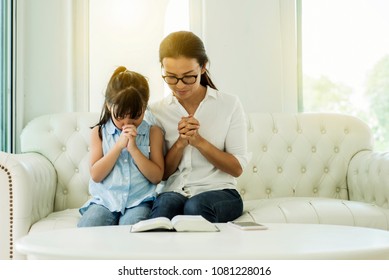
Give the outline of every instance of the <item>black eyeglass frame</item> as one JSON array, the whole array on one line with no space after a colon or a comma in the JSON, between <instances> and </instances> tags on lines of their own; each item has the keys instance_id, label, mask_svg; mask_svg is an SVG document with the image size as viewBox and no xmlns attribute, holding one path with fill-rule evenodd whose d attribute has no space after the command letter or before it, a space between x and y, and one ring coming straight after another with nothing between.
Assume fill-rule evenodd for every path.
<instances>
[{"instance_id":1,"label":"black eyeglass frame","mask_svg":"<svg viewBox=\"0 0 389 280\"><path fill-rule=\"evenodd\" d=\"M175 76L166 75L162 75L163 80L168 84L171 85L176 85L181 80L184 84L188 85L192 85L192 84L196 83L197 79L200 74L196 74L198 75L187 75L180 78L179 78ZM166 78L172 78L176 79L176 82L174 83L168 83L170 82L166 81ZM185 82L185 80L183 80L187 78L194 78L194 81L191 83Z\"/></svg>"}]
</instances>

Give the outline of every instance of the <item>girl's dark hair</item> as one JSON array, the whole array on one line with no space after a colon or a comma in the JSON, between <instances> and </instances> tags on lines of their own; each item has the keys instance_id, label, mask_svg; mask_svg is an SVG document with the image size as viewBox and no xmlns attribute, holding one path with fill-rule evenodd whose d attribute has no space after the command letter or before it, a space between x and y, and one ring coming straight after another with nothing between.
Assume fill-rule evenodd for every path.
<instances>
[{"instance_id":1,"label":"girl's dark hair","mask_svg":"<svg viewBox=\"0 0 389 280\"><path fill-rule=\"evenodd\" d=\"M160 45L159 52L159 59L162 66L162 60L167 57L173 58L177 58L183 56L189 58L195 58L198 62L201 67L203 67L209 61L205 49L204 45L201 39L193 33L188 31L180 31L171 33L166 37L163 40ZM217 89L210 77L208 70L206 70L201 76L200 84L204 86L208 86L214 89Z\"/></svg>"},{"instance_id":2,"label":"girl's dark hair","mask_svg":"<svg viewBox=\"0 0 389 280\"><path fill-rule=\"evenodd\" d=\"M108 83L105 94L105 101L103 105L99 122L94 126L99 126L101 130L101 126L106 123L111 119L111 109L115 118L123 118L129 115L132 119L136 119L140 117L146 108L149 100L149 86L146 78L142 75L136 72L128 70L123 66L119 66L114 72ZM99 130L100 138L102 133Z\"/></svg>"}]
</instances>

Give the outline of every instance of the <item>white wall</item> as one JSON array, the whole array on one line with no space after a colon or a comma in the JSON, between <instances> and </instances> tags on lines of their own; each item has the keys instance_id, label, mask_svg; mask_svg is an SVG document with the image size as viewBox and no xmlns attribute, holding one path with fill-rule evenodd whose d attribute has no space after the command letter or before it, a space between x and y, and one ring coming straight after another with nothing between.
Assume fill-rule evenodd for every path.
<instances>
[{"instance_id":1,"label":"white wall","mask_svg":"<svg viewBox=\"0 0 389 280\"><path fill-rule=\"evenodd\" d=\"M211 63L210 70L215 83L219 89L239 96L247 112L259 111L268 112L297 111L297 76L294 18L294 0L282 0L278 1L270 0L213 0L204 2L204 19L203 36Z\"/></svg>"},{"instance_id":2,"label":"white wall","mask_svg":"<svg viewBox=\"0 0 389 280\"><path fill-rule=\"evenodd\" d=\"M17 70L16 74L17 114L17 133L34 117L48 113L78 111L99 111L102 103L102 94L109 77L116 66L123 64L150 77L151 101L162 97L161 89L163 85L158 62L158 48L162 35L163 26L156 24L163 17L168 0L147 0L155 2L154 9L146 11L132 11L128 4L146 0L17 0ZM294 0L191 0L192 13L191 27L204 40L211 63L210 72L219 89L240 96L246 112L259 111L268 112L297 111L296 35L294 25ZM144 29L144 36L134 38L130 36L132 28ZM159 31L160 37L150 35L152 31ZM143 48L139 42L148 42L147 46ZM140 13L145 14L147 18L139 18Z\"/></svg>"}]
</instances>

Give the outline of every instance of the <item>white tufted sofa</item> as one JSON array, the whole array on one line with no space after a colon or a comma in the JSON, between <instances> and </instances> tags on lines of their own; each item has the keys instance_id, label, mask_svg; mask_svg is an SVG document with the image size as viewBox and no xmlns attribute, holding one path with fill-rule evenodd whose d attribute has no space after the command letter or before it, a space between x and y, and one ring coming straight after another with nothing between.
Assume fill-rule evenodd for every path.
<instances>
[{"instance_id":1,"label":"white tufted sofa","mask_svg":"<svg viewBox=\"0 0 389 280\"><path fill-rule=\"evenodd\" d=\"M389 231L389 212L388 208L389 188L389 153L372 152L372 136L369 127L360 120L350 116L335 114L253 114L248 114L248 143L251 154L251 161L238 181L238 187L245 204L244 214L238 220L265 222L310 223L337 224L377 228ZM31 232L50 230L68 227L75 227L79 217L78 208L88 199L89 161L88 156L90 127L96 123L99 117L97 113L64 113L38 117L29 123L24 129L21 135L21 154L0 153L0 259L20 259L25 257L14 251L15 240Z\"/></svg>"}]
</instances>

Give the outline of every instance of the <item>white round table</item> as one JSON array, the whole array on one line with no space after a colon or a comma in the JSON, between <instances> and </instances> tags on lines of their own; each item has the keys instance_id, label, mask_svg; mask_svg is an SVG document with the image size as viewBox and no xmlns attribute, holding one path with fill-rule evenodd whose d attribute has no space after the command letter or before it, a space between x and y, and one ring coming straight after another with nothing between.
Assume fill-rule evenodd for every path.
<instances>
[{"instance_id":1,"label":"white round table","mask_svg":"<svg viewBox=\"0 0 389 280\"><path fill-rule=\"evenodd\" d=\"M53 230L28 235L16 241L16 250L26 255L28 259L159 259L177 260L184 259L200 260L211 259L225 260L250 259L282 260L297 259L301 260L318 259L325 260L348 259L389 259L389 232L383 230L346 226L309 224L267 224L268 230L243 231L226 224L217 224L221 232L152 232L130 233L130 226L115 226Z\"/></svg>"}]
</instances>

